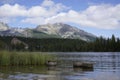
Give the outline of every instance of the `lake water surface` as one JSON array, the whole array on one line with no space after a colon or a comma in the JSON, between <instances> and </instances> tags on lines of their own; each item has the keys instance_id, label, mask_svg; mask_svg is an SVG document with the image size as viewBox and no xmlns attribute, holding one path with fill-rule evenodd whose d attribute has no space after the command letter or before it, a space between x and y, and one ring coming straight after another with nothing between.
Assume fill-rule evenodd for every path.
<instances>
[{"instance_id":1,"label":"lake water surface","mask_svg":"<svg viewBox=\"0 0 120 80\"><path fill-rule=\"evenodd\" d=\"M60 52L58 53L53 53L56 54L58 57L59 63L57 67L47 67L43 66L35 67L30 66L28 67L0 67L0 80L120 80L120 52L104 52L106 53L101 52L95 53L97 52L71 52L63 53L65 52ZM73 68L73 62L76 62L74 61L89 62L94 63L94 67L93 69L89 69Z\"/></svg>"}]
</instances>

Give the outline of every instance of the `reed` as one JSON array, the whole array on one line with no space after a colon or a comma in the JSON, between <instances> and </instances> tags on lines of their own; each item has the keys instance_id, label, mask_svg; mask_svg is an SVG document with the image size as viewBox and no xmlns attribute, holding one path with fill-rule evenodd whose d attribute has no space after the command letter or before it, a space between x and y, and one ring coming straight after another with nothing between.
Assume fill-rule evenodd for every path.
<instances>
[{"instance_id":1,"label":"reed","mask_svg":"<svg viewBox=\"0 0 120 80\"><path fill-rule=\"evenodd\" d=\"M25 66L29 65L36 66L43 65L47 62L46 61L55 59L55 56L52 54L45 53L35 52L12 52L4 51L0 51L0 66Z\"/></svg>"}]
</instances>

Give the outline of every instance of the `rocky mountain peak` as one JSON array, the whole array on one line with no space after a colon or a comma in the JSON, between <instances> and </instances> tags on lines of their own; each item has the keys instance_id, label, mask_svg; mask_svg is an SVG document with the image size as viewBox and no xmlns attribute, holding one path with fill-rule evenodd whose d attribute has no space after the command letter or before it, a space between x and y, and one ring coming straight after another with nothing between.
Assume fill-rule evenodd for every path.
<instances>
[{"instance_id":1,"label":"rocky mountain peak","mask_svg":"<svg viewBox=\"0 0 120 80\"><path fill-rule=\"evenodd\" d=\"M80 39L86 41L91 41L95 40L96 36L93 35L93 34L86 32L85 31L73 26L66 24L62 23L46 24L37 26L35 29L25 28L27 29L17 28L9 28L9 26L7 24L0 22L0 35L5 36L20 36L25 37L40 38L63 38L76 39Z\"/></svg>"},{"instance_id":2,"label":"rocky mountain peak","mask_svg":"<svg viewBox=\"0 0 120 80\"><path fill-rule=\"evenodd\" d=\"M52 34L61 36L63 38L80 39L85 40L85 41L89 41L97 36L94 36L94 35L84 31L80 29L67 24L61 23L55 23L53 24L41 25L37 26L36 30L47 34Z\"/></svg>"}]
</instances>

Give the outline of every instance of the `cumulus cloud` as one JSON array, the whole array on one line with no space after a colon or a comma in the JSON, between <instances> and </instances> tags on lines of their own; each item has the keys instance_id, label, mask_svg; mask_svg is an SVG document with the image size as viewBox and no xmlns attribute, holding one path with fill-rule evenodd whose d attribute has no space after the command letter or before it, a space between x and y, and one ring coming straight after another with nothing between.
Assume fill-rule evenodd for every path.
<instances>
[{"instance_id":1,"label":"cumulus cloud","mask_svg":"<svg viewBox=\"0 0 120 80\"><path fill-rule=\"evenodd\" d=\"M30 18L27 18L21 21L25 23L37 24L37 25L41 24L45 24L45 18L43 17L34 17Z\"/></svg>"},{"instance_id":2,"label":"cumulus cloud","mask_svg":"<svg viewBox=\"0 0 120 80\"><path fill-rule=\"evenodd\" d=\"M45 7L51 7L52 6L56 4L52 1L50 0L44 0L44 1L41 5Z\"/></svg>"},{"instance_id":3,"label":"cumulus cloud","mask_svg":"<svg viewBox=\"0 0 120 80\"><path fill-rule=\"evenodd\" d=\"M46 19L46 23L66 22L71 22L76 23L82 26L93 27L105 29L115 29L120 28L120 4L119 4L115 6L102 4L103 5L99 5L89 6L86 10L79 12L73 10L69 10L69 11L64 13L60 13L56 15Z\"/></svg>"},{"instance_id":4,"label":"cumulus cloud","mask_svg":"<svg viewBox=\"0 0 120 80\"><path fill-rule=\"evenodd\" d=\"M4 4L6 5L0 6L0 17L14 17L21 16L25 16L27 11L26 11L25 7L17 4L13 5L13 6L8 4Z\"/></svg>"},{"instance_id":5,"label":"cumulus cloud","mask_svg":"<svg viewBox=\"0 0 120 80\"><path fill-rule=\"evenodd\" d=\"M5 5L0 6L0 17L2 22L2 20L5 21L7 20L4 20L8 18L7 23L9 19L12 18L16 18L21 17L25 19L21 20L21 22L26 22L36 24L38 25L39 24L42 22L43 23L45 23L45 20L46 18L54 16L63 11L68 10L68 9L69 8L64 5L60 3L55 4L52 0L44 0L42 4L38 6L33 6L29 8L28 8L25 6L24 6L17 4L12 5L8 4L3 4Z\"/></svg>"},{"instance_id":6,"label":"cumulus cloud","mask_svg":"<svg viewBox=\"0 0 120 80\"><path fill-rule=\"evenodd\" d=\"M73 10L66 6L61 3L56 3L51 0L44 0L41 4L37 6L33 6L29 8L28 8L25 6L24 6L17 4L12 5L8 4L3 4L5 5L0 6L0 21L4 20L2 21L10 22L8 21L12 19L10 18L15 18L22 17L22 20L19 22L29 23L38 25L41 24L51 23L62 22L67 23L69 22L79 24L80 26L91 27L99 28L104 29L118 29L120 25L120 4L114 5L115 6L106 4L92 5L88 6L88 8L82 11L77 11Z\"/></svg>"},{"instance_id":7,"label":"cumulus cloud","mask_svg":"<svg viewBox=\"0 0 120 80\"><path fill-rule=\"evenodd\" d=\"M26 14L27 18L21 21L24 22L31 23L39 25L40 24L45 24L45 20L50 17L54 16L61 12L66 10L70 8L68 7L67 7L64 5L60 3L55 4L52 0L44 0L42 4L39 6L34 6L30 8L26 11L27 13Z\"/></svg>"}]
</instances>

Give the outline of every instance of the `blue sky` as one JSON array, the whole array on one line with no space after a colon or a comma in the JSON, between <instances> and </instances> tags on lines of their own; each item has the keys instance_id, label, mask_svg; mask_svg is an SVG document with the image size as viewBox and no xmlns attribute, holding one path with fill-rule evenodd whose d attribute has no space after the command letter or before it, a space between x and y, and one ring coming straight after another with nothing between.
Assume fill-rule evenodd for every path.
<instances>
[{"instance_id":1,"label":"blue sky","mask_svg":"<svg viewBox=\"0 0 120 80\"><path fill-rule=\"evenodd\" d=\"M43 24L60 22L67 23L71 25L75 26L88 32L98 36L111 37L112 34L116 35L115 36L120 38L120 0L0 0L0 22L3 22L8 23L9 26L16 27L20 27L24 28L28 27L30 28L34 28L38 25L42 25Z\"/></svg>"}]
</instances>

